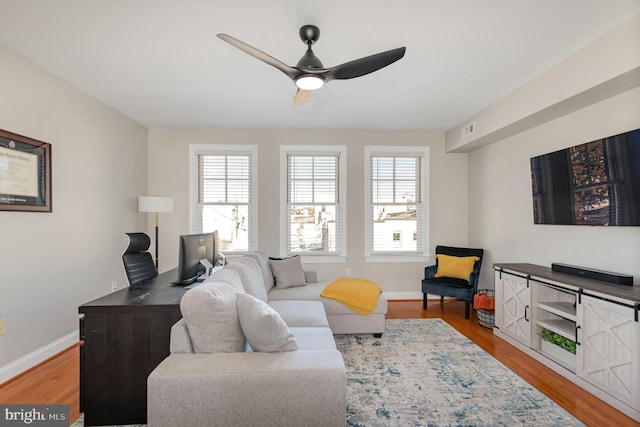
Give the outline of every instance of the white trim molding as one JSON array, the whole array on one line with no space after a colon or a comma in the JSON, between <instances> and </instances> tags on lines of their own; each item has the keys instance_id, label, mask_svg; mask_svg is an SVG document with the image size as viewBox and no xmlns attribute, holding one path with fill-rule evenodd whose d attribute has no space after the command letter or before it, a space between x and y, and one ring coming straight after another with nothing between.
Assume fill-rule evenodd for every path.
<instances>
[{"instance_id":1,"label":"white trim molding","mask_svg":"<svg viewBox=\"0 0 640 427\"><path fill-rule=\"evenodd\" d=\"M289 256L289 225L288 220L289 214L286 210L288 194L287 195L288 175L287 156L291 154L310 155L339 155L338 173L339 199L337 215L340 221L339 252L333 255L315 255L308 253L302 253L303 261L320 263L327 262L346 262L347 252L347 171L347 145L281 145L279 154L280 162L280 203L281 209L280 214L280 256ZM317 257L317 260L310 260Z\"/></svg>"},{"instance_id":2,"label":"white trim molding","mask_svg":"<svg viewBox=\"0 0 640 427\"><path fill-rule=\"evenodd\" d=\"M429 224L429 200L430 190L429 186L430 152L429 147L413 146L373 146L367 145L364 149L364 195L365 217L364 225L365 229L365 262L399 262L402 257L406 257L406 262L425 262L430 255L429 250L430 235ZM417 213L419 217L417 235L417 247L415 252L392 251L381 253L374 253L372 240L373 234L372 210L371 157L380 155L400 156L414 156L419 158L421 163L420 190L420 208Z\"/></svg>"},{"instance_id":3,"label":"white trim molding","mask_svg":"<svg viewBox=\"0 0 640 427\"><path fill-rule=\"evenodd\" d=\"M386 292L385 290L384 295L387 300L422 300L423 296L422 292Z\"/></svg>"},{"instance_id":4,"label":"white trim molding","mask_svg":"<svg viewBox=\"0 0 640 427\"><path fill-rule=\"evenodd\" d=\"M79 342L79 333L77 330L69 334L11 363L0 368L0 384L1 384L32 368L53 356L54 356Z\"/></svg>"},{"instance_id":5,"label":"white trim molding","mask_svg":"<svg viewBox=\"0 0 640 427\"><path fill-rule=\"evenodd\" d=\"M249 215L251 220L250 228L249 245L248 251L255 251L258 247L258 197L257 182L258 146L249 144L245 145L237 144L215 144L189 144L189 233L197 233L201 232L197 228L196 212L195 208L198 200L198 186L199 182L198 171L198 155L202 154L221 155L251 155L251 203Z\"/></svg>"}]
</instances>

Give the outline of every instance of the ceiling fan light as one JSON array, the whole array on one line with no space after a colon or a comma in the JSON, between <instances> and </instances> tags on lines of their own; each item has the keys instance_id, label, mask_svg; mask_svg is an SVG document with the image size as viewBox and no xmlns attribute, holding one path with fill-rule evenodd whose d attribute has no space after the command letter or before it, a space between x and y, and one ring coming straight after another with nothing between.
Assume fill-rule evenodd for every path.
<instances>
[{"instance_id":1,"label":"ceiling fan light","mask_svg":"<svg viewBox=\"0 0 640 427\"><path fill-rule=\"evenodd\" d=\"M316 90L320 88L324 85L325 81L321 76L316 75L312 75L306 74L308 75L302 75L296 78L295 81L296 86L300 89L309 91Z\"/></svg>"}]
</instances>

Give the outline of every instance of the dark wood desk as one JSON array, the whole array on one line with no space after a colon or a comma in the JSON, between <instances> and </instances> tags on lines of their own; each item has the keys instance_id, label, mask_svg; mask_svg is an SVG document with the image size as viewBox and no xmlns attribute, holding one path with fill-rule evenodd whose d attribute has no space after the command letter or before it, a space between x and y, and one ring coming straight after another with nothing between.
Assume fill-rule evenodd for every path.
<instances>
[{"instance_id":1,"label":"dark wood desk","mask_svg":"<svg viewBox=\"0 0 640 427\"><path fill-rule=\"evenodd\" d=\"M181 318L179 303L186 290L181 286L170 284L178 277L175 269L159 275L150 283L120 290L80 306L80 340L85 342L80 346L80 411L84 413L84 426L134 424L145 424L147 417L147 377L158 364L169 355L170 327Z\"/></svg>"}]
</instances>

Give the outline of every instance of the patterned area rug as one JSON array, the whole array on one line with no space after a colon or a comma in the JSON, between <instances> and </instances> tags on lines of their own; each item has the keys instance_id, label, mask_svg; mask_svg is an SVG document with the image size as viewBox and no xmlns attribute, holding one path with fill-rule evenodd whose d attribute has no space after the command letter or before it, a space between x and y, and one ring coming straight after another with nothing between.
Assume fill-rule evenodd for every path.
<instances>
[{"instance_id":1,"label":"patterned area rug","mask_svg":"<svg viewBox=\"0 0 640 427\"><path fill-rule=\"evenodd\" d=\"M70 427L84 427L84 422L83 415L81 415L79 419L74 422ZM145 424L143 425L137 425L117 426L101 426L104 427L146 427L147 425Z\"/></svg>"},{"instance_id":2,"label":"patterned area rug","mask_svg":"<svg viewBox=\"0 0 640 427\"><path fill-rule=\"evenodd\" d=\"M370 335L336 335L336 343L344 358L347 372L347 427L394 426L524 426L529 427L554 426L584 426L579 421L471 341L440 319L404 319L386 321L386 331L379 340ZM72 427L83 427L82 416Z\"/></svg>"},{"instance_id":3,"label":"patterned area rug","mask_svg":"<svg viewBox=\"0 0 640 427\"><path fill-rule=\"evenodd\" d=\"M347 426L584 426L578 420L441 319L404 319L386 321L386 331L379 340L370 335L336 335L336 343L344 358L347 372Z\"/></svg>"}]
</instances>

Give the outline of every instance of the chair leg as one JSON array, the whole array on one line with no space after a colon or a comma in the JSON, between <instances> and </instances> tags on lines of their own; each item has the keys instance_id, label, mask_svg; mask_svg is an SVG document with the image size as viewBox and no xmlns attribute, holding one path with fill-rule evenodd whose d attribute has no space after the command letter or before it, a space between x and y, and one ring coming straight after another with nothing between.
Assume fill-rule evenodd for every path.
<instances>
[{"instance_id":1,"label":"chair leg","mask_svg":"<svg viewBox=\"0 0 640 427\"><path fill-rule=\"evenodd\" d=\"M426 310L427 308L427 293L423 293L423 309Z\"/></svg>"},{"instance_id":2,"label":"chair leg","mask_svg":"<svg viewBox=\"0 0 640 427\"><path fill-rule=\"evenodd\" d=\"M444 297L445 296L441 295L440 300L441 303L443 303Z\"/></svg>"},{"instance_id":3,"label":"chair leg","mask_svg":"<svg viewBox=\"0 0 640 427\"><path fill-rule=\"evenodd\" d=\"M470 301L465 301L465 319L469 319L470 317Z\"/></svg>"}]
</instances>

